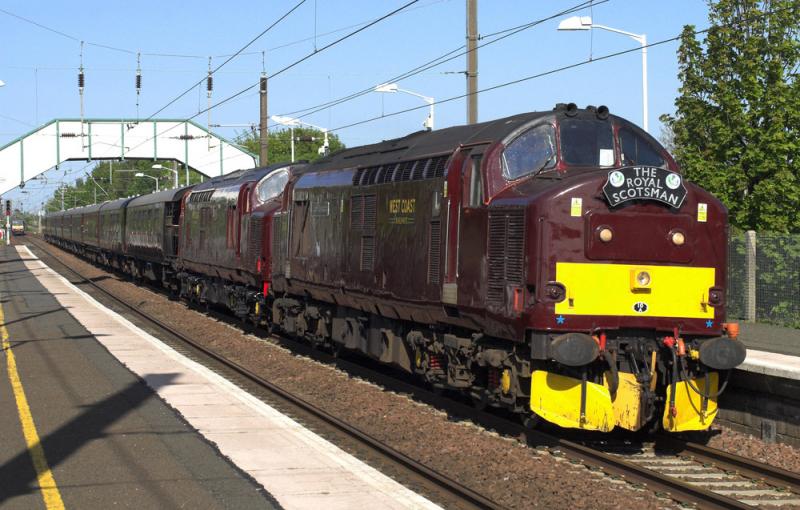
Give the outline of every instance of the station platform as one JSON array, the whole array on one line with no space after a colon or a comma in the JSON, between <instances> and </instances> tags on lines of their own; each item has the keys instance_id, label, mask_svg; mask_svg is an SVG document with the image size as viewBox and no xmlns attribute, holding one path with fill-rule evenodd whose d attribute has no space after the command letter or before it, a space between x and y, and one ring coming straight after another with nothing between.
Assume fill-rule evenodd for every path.
<instances>
[{"instance_id":1,"label":"station platform","mask_svg":"<svg viewBox=\"0 0 800 510\"><path fill-rule=\"evenodd\" d=\"M740 323L740 339L748 349L747 359L737 370L751 373L800 381L800 330L762 323Z\"/></svg>"},{"instance_id":2,"label":"station platform","mask_svg":"<svg viewBox=\"0 0 800 510\"><path fill-rule=\"evenodd\" d=\"M4 339L0 371L0 508L228 508L257 509L354 508L425 509L439 507L345 452L209 370L177 352L107 308L43 264L25 246L1 246L0 255L0 333Z\"/></svg>"}]
</instances>

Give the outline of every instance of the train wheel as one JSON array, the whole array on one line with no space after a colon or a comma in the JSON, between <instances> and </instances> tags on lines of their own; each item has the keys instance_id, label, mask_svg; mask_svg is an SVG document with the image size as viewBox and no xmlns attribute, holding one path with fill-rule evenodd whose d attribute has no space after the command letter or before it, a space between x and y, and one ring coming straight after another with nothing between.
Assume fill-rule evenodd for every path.
<instances>
[{"instance_id":1,"label":"train wheel","mask_svg":"<svg viewBox=\"0 0 800 510\"><path fill-rule=\"evenodd\" d=\"M520 414L520 419L523 426L528 429L535 429L541 422L541 418L534 413L530 412L529 414Z\"/></svg>"},{"instance_id":2,"label":"train wheel","mask_svg":"<svg viewBox=\"0 0 800 510\"><path fill-rule=\"evenodd\" d=\"M485 395L478 396L476 395L471 395L471 403L474 408L480 411L485 410L488 404L488 400L485 397Z\"/></svg>"}]
</instances>

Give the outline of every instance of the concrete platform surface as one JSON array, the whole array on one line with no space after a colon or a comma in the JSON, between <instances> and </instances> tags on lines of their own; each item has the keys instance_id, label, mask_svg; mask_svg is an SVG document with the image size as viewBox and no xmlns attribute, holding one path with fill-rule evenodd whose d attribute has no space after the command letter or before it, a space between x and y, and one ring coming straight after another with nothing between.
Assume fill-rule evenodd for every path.
<instances>
[{"instance_id":1,"label":"concrete platform surface","mask_svg":"<svg viewBox=\"0 0 800 510\"><path fill-rule=\"evenodd\" d=\"M792 356L796 356L800 357L800 329L795 329L771 324L759 323L740 322L740 338L749 349L754 349L759 351L772 352Z\"/></svg>"},{"instance_id":2,"label":"concrete platform surface","mask_svg":"<svg viewBox=\"0 0 800 510\"><path fill-rule=\"evenodd\" d=\"M395 509L425 509L437 506L330 443L208 369L180 354L99 303L39 261L25 246L19 247L25 266L41 283L110 353L141 378L166 402L175 409L225 456L255 479L286 509L348 509L361 507Z\"/></svg>"},{"instance_id":3,"label":"concrete platform surface","mask_svg":"<svg viewBox=\"0 0 800 510\"><path fill-rule=\"evenodd\" d=\"M181 374L166 373L150 388L117 361L71 314L68 306L86 306L77 304L63 305L30 273L13 247L0 247L0 319L3 347L0 362L0 509L120 508L148 509L152 508L267 509L280 507L253 479L226 459L159 398L153 388L176 383Z\"/></svg>"}]
</instances>

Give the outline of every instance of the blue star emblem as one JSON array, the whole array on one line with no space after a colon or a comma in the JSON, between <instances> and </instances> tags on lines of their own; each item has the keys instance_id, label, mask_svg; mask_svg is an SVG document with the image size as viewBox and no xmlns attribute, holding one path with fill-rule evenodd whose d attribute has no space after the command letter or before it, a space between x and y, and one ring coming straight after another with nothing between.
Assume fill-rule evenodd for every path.
<instances>
[{"instance_id":1,"label":"blue star emblem","mask_svg":"<svg viewBox=\"0 0 800 510\"><path fill-rule=\"evenodd\" d=\"M706 327L708 328L712 328L713 326L713 321L711 320L707 320L706 323Z\"/></svg>"},{"instance_id":2,"label":"blue star emblem","mask_svg":"<svg viewBox=\"0 0 800 510\"><path fill-rule=\"evenodd\" d=\"M560 324L564 324L565 320L565 318L561 315L556 318L556 320L557 324L562 325Z\"/></svg>"}]
</instances>

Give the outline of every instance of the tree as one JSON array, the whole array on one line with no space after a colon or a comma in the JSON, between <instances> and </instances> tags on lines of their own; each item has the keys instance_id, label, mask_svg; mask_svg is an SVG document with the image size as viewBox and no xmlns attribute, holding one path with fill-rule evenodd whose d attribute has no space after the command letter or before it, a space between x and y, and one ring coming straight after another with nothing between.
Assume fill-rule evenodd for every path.
<instances>
[{"instance_id":1,"label":"tree","mask_svg":"<svg viewBox=\"0 0 800 510\"><path fill-rule=\"evenodd\" d=\"M306 127L295 127L293 131L295 139L295 161L314 161L320 157L318 150L323 144L324 135L320 130ZM289 128L269 132L268 151L269 163L291 162L291 132ZM257 134L253 132L242 132L236 139L236 143L242 146L247 150L255 154L259 154L259 139ZM346 147L336 134L329 133L329 152L334 152Z\"/></svg>"},{"instance_id":2,"label":"tree","mask_svg":"<svg viewBox=\"0 0 800 510\"><path fill-rule=\"evenodd\" d=\"M692 25L684 28L678 55L682 85L676 103L676 115L661 117L674 136L675 154L689 179L714 192L729 208L731 222L740 228L784 232L800 232L800 85L797 74L800 63L800 44L798 40L800 4L797 0L720 0L708 3L712 27L701 44Z\"/></svg>"},{"instance_id":3,"label":"tree","mask_svg":"<svg viewBox=\"0 0 800 510\"><path fill-rule=\"evenodd\" d=\"M69 208L97 203L118 198L147 194L154 191L155 184L152 179L134 177L136 173L140 172L159 179L161 189L172 187L174 180L174 174L168 169L173 167L172 162L148 160L128 160L124 162L99 162L84 178L79 178L71 185L64 185L55 191L53 197L49 199L45 207L45 211L56 211L61 210L63 188L64 208ZM201 175L190 169L190 183L195 184L201 182ZM179 182L184 185L184 174L179 164ZM160 163L165 169L153 169L152 165Z\"/></svg>"}]
</instances>

